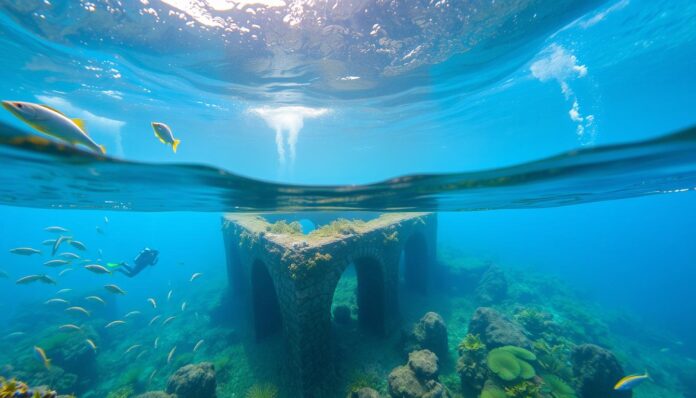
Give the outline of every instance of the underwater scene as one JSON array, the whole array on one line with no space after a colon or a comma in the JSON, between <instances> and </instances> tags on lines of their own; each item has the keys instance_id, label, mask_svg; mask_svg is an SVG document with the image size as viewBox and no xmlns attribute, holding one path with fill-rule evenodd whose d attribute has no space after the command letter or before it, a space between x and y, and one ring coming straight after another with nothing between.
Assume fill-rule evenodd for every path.
<instances>
[{"instance_id":1,"label":"underwater scene","mask_svg":"<svg viewBox=\"0 0 696 398\"><path fill-rule=\"evenodd\" d=\"M43 397L129 398L696 398L696 1L682 0L0 0L0 101L0 398Z\"/></svg>"}]
</instances>

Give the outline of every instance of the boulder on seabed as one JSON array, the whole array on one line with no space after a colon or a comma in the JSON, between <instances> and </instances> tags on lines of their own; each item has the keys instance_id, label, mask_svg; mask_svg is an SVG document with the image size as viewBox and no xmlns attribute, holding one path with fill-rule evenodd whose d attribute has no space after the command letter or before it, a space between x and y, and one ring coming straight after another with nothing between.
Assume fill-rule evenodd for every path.
<instances>
[{"instance_id":1,"label":"boulder on seabed","mask_svg":"<svg viewBox=\"0 0 696 398\"><path fill-rule=\"evenodd\" d=\"M214 364L207 362L203 362L199 364L193 364L187 365L179 369L169 378L166 389L166 393L174 394L179 398L216 398L216 382Z\"/></svg>"},{"instance_id":2,"label":"boulder on seabed","mask_svg":"<svg viewBox=\"0 0 696 398\"><path fill-rule=\"evenodd\" d=\"M485 305L489 305L501 302L507 296L508 288L507 280L504 273L500 267L491 264L484 273L479 281L475 292L475 296L479 303Z\"/></svg>"},{"instance_id":3,"label":"boulder on seabed","mask_svg":"<svg viewBox=\"0 0 696 398\"><path fill-rule=\"evenodd\" d=\"M446 388L439 383L438 378L438 360L437 355L428 350L420 350L409 353L409 360L407 365L400 366L392 370L388 378L388 385L389 393L392 398L449 398L450 396Z\"/></svg>"},{"instance_id":4,"label":"boulder on seabed","mask_svg":"<svg viewBox=\"0 0 696 398\"><path fill-rule=\"evenodd\" d=\"M479 307L474 313L469 323L468 332L474 335L478 335L482 342L490 349L508 345L517 346L529 349L533 346L531 340L527 337L523 328L505 317L497 311L488 307Z\"/></svg>"},{"instance_id":5,"label":"boulder on seabed","mask_svg":"<svg viewBox=\"0 0 696 398\"><path fill-rule=\"evenodd\" d=\"M447 358L448 354L448 350L447 327L442 317L438 314L434 312L429 312L424 315L414 327L410 337L411 342L408 347L408 351L426 349L431 351L442 358Z\"/></svg>"},{"instance_id":6,"label":"boulder on seabed","mask_svg":"<svg viewBox=\"0 0 696 398\"><path fill-rule=\"evenodd\" d=\"M571 359L573 366L573 371L577 379L577 392L581 398L629 398L633 395L631 391L617 391L613 389L615 385L625 374L619 362L612 352L598 346L591 344L583 344L574 348L571 354Z\"/></svg>"}]
</instances>

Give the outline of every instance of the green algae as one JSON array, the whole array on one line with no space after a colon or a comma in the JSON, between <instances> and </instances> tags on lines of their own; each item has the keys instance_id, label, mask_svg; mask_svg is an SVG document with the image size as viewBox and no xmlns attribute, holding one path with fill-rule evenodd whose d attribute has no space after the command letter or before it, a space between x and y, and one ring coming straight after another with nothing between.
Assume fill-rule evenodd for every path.
<instances>
[{"instance_id":1,"label":"green algae","mask_svg":"<svg viewBox=\"0 0 696 398\"><path fill-rule=\"evenodd\" d=\"M490 370L504 381L513 381L519 379L532 379L536 374L534 368L526 361L534 361L536 357L533 353L521 347L509 346L504 346L490 351L487 357L487 364Z\"/></svg>"},{"instance_id":2,"label":"green algae","mask_svg":"<svg viewBox=\"0 0 696 398\"><path fill-rule=\"evenodd\" d=\"M480 337L477 333L476 335L469 333L465 337L458 345L458 349L460 353L465 352L480 351L486 349L486 345L480 340Z\"/></svg>"},{"instance_id":3,"label":"green algae","mask_svg":"<svg viewBox=\"0 0 696 398\"><path fill-rule=\"evenodd\" d=\"M275 385L268 383L264 383L262 384L256 384L251 387L247 392L245 398L278 398L278 389Z\"/></svg>"}]
</instances>

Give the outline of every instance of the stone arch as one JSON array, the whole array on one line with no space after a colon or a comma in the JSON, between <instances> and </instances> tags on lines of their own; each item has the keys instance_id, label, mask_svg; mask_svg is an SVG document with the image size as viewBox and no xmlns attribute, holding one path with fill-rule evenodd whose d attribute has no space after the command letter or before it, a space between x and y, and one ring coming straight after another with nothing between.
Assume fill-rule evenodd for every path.
<instances>
[{"instance_id":1,"label":"stone arch","mask_svg":"<svg viewBox=\"0 0 696 398\"><path fill-rule=\"evenodd\" d=\"M266 266L262 261L257 259L253 262L251 270L251 295L254 330L255 336L257 340L261 340L274 334L280 331L282 327L282 316L273 280Z\"/></svg>"},{"instance_id":2,"label":"stone arch","mask_svg":"<svg viewBox=\"0 0 696 398\"><path fill-rule=\"evenodd\" d=\"M383 267L379 260L374 257L368 256L355 258L353 262L357 277L357 285L356 296L358 308L358 322L363 329L377 335L385 335L386 310L385 295L385 277Z\"/></svg>"},{"instance_id":3,"label":"stone arch","mask_svg":"<svg viewBox=\"0 0 696 398\"><path fill-rule=\"evenodd\" d=\"M429 282L428 278L429 274L429 253L428 243L424 234L420 231L416 231L410 235L404 244L403 249L404 273L404 283L409 290L420 293L426 293Z\"/></svg>"}]
</instances>

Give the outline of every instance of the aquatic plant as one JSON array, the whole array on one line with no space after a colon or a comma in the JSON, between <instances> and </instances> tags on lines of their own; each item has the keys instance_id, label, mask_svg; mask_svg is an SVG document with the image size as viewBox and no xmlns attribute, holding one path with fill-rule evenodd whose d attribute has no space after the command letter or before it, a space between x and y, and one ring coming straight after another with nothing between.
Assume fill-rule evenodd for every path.
<instances>
[{"instance_id":1,"label":"aquatic plant","mask_svg":"<svg viewBox=\"0 0 696 398\"><path fill-rule=\"evenodd\" d=\"M531 308L523 308L514 315L515 320L519 322L525 329L533 334L540 334L549 328L552 324L553 318L551 314Z\"/></svg>"},{"instance_id":2,"label":"aquatic plant","mask_svg":"<svg viewBox=\"0 0 696 398\"><path fill-rule=\"evenodd\" d=\"M116 390L108 393L107 398L128 398L134 396L134 390L132 386L128 385L125 385L120 387Z\"/></svg>"},{"instance_id":3,"label":"aquatic plant","mask_svg":"<svg viewBox=\"0 0 696 398\"><path fill-rule=\"evenodd\" d=\"M364 227L365 222L361 220L349 220L340 218L330 223L320 227L312 231L307 235L311 238L317 238L330 237L344 235L349 235L357 233L360 229Z\"/></svg>"},{"instance_id":4,"label":"aquatic plant","mask_svg":"<svg viewBox=\"0 0 696 398\"><path fill-rule=\"evenodd\" d=\"M542 390L549 395L554 398L575 398L577 397L574 390L560 378L551 374L547 374L542 376L543 383L542 386Z\"/></svg>"},{"instance_id":5,"label":"aquatic plant","mask_svg":"<svg viewBox=\"0 0 696 398\"><path fill-rule=\"evenodd\" d=\"M487 364L490 370L504 381L513 381L519 379L532 379L536 374L535 370L528 361L532 361L536 360L536 356L531 352L523 348L514 346L504 346L490 351L487 357Z\"/></svg>"},{"instance_id":6,"label":"aquatic plant","mask_svg":"<svg viewBox=\"0 0 696 398\"><path fill-rule=\"evenodd\" d=\"M354 392L366 387L375 388L373 387L381 382L378 376L372 373L360 371L356 371L351 375L350 380L351 380L346 389L346 394L349 395Z\"/></svg>"},{"instance_id":7,"label":"aquatic plant","mask_svg":"<svg viewBox=\"0 0 696 398\"><path fill-rule=\"evenodd\" d=\"M457 347L461 355L462 352L470 352L484 350L486 349L486 345L480 340L480 336L478 334L474 334L468 333L462 340Z\"/></svg>"},{"instance_id":8,"label":"aquatic plant","mask_svg":"<svg viewBox=\"0 0 696 398\"><path fill-rule=\"evenodd\" d=\"M295 235L303 233L302 226L299 222L295 221L288 223L284 220L281 220L267 226L266 229L267 232L275 234L284 234Z\"/></svg>"},{"instance_id":9,"label":"aquatic plant","mask_svg":"<svg viewBox=\"0 0 696 398\"><path fill-rule=\"evenodd\" d=\"M537 362L541 368L548 373L558 375L564 378L568 379L572 377L572 370L569 364L570 347L570 343L561 343L550 346L545 340L541 339L534 342L533 347L537 355Z\"/></svg>"},{"instance_id":10,"label":"aquatic plant","mask_svg":"<svg viewBox=\"0 0 696 398\"><path fill-rule=\"evenodd\" d=\"M505 393L507 397L518 398L541 398L541 390L540 386L533 382L525 380L518 383L512 386L505 387Z\"/></svg>"},{"instance_id":11,"label":"aquatic plant","mask_svg":"<svg viewBox=\"0 0 696 398\"><path fill-rule=\"evenodd\" d=\"M0 398L53 398L57 397L57 393L55 391L47 390L42 388L34 389L30 388L26 383L13 379L8 380L0 376ZM65 396L69 398L73 396Z\"/></svg>"},{"instance_id":12,"label":"aquatic plant","mask_svg":"<svg viewBox=\"0 0 696 398\"><path fill-rule=\"evenodd\" d=\"M486 382L480 394L480 398L505 398L507 397L506 393L503 389L491 382Z\"/></svg>"},{"instance_id":13,"label":"aquatic plant","mask_svg":"<svg viewBox=\"0 0 696 398\"><path fill-rule=\"evenodd\" d=\"M247 391L246 398L276 398L278 395L278 390L276 386L272 384L268 383L262 384L255 384Z\"/></svg>"}]
</instances>

